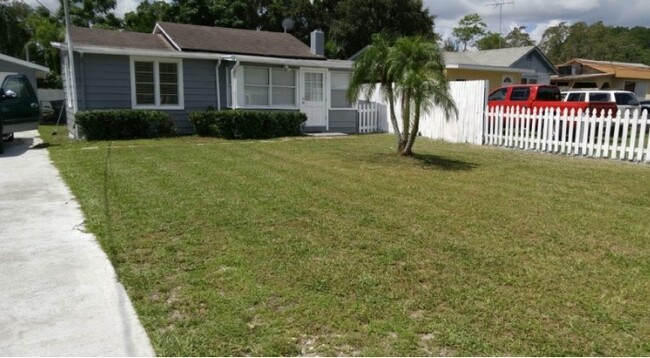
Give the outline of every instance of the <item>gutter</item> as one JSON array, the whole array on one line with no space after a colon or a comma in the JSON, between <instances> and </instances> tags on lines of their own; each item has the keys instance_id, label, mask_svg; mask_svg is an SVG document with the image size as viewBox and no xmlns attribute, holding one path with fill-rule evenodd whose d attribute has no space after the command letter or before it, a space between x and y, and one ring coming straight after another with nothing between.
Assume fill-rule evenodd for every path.
<instances>
[{"instance_id":1,"label":"gutter","mask_svg":"<svg viewBox=\"0 0 650 358\"><path fill-rule=\"evenodd\" d=\"M215 70L216 74L216 84L217 104L217 110L220 111L221 109L220 87L220 77L219 72L222 60L221 58L220 58L217 63Z\"/></svg>"},{"instance_id":2,"label":"gutter","mask_svg":"<svg viewBox=\"0 0 650 358\"><path fill-rule=\"evenodd\" d=\"M532 73L535 73L535 70L531 69L524 69L507 67L497 66L476 65L466 64L448 64L445 69L459 69L476 70L496 72Z\"/></svg>"}]
</instances>

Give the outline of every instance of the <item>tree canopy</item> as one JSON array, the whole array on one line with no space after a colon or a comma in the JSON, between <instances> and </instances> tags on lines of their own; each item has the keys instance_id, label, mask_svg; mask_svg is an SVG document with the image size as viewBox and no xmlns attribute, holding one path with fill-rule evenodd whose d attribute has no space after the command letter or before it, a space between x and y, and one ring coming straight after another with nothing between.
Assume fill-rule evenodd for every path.
<instances>
[{"instance_id":1,"label":"tree canopy","mask_svg":"<svg viewBox=\"0 0 650 358\"><path fill-rule=\"evenodd\" d=\"M600 21L590 25L584 22L580 22L570 25L563 22L546 30L539 45L553 63L562 63L574 58L585 58L594 60L628 62L650 64L650 28L640 27L629 28L608 26Z\"/></svg>"},{"instance_id":2,"label":"tree canopy","mask_svg":"<svg viewBox=\"0 0 650 358\"><path fill-rule=\"evenodd\" d=\"M452 33L459 41L463 46L462 50L467 51L468 45L474 45L473 40L478 37L485 34L486 28L487 26L478 13L474 13L465 16L459 21L458 26L453 29Z\"/></svg>"},{"instance_id":3,"label":"tree canopy","mask_svg":"<svg viewBox=\"0 0 650 358\"><path fill-rule=\"evenodd\" d=\"M169 3L158 0L151 3L143 2L135 11L125 14L125 26L128 30L150 32L156 22L161 20L190 24L264 30L269 31L283 31L282 22L285 18L291 18L295 25L290 32L305 43L309 43L309 34L316 29L322 29L328 36L327 51L328 57L346 58L352 55L370 43L372 34L381 32L392 33L398 35L418 35L433 36L434 17L423 6L422 0L280 0L173 0Z\"/></svg>"}]
</instances>

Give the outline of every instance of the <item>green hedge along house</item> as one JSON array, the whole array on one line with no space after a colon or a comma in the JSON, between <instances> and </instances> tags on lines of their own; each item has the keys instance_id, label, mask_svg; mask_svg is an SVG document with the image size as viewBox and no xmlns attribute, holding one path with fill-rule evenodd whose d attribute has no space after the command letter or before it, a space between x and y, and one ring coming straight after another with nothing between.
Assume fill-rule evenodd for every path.
<instances>
[{"instance_id":1,"label":"green hedge along house","mask_svg":"<svg viewBox=\"0 0 650 358\"><path fill-rule=\"evenodd\" d=\"M61 51L68 124L71 136L80 137L74 118L76 112L101 109L152 109L167 112L174 118L179 134L191 134L195 129L187 119L190 112L210 110L267 110L300 111L307 115L304 132L333 132L358 133L357 109L346 97L353 61L327 60L324 54L324 33L318 30L311 33L311 48L288 33L248 30L158 22L152 33L143 33L87 28L70 28L70 35L74 56L73 61L69 60L67 43L53 43Z\"/></svg>"}]
</instances>

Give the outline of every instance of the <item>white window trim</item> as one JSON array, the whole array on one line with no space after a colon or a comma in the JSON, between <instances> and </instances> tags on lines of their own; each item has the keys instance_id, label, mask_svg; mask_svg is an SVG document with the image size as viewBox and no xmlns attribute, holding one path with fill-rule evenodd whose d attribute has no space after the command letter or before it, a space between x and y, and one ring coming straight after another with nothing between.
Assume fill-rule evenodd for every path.
<instances>
[{"instance_id":1,"label":"white window trim","mask_svg":"<svg viewBox=\"0 0 650 358\"><path fill-rule=\"evenodd\" d=\"M298 85L299 81L298 73L298 69L294 68L289 68L294 71L294 86L274 86L281 88L294 88L294 106L274 106L272 102L273 98L272 69L282 69L282 67L254 66L256 65L248 65L244 66L241 66L243 75L242 85L242 89L245 93L246 84L245 83L246 69L252 68L265 69L269 75L268 96L269 105L265 106L261 105L249 105L244 102L240 108L251 109L295 110L299 109L298 102L298 96L299 89ZM261 85L250 85L248 86L261 87L266 87Z\"/></svg>"},{"instance_id":2,"label":"white window trim","mask_svg":"<svg viewBox=\"0 0 650 358\"><path fill-rule=\"evenodd\" d=\"M332 77L335 73L348 73L349 75L348 88L344 89L346 90L346 94L347 96L347 91L349 88L350 82L352 78L352 74L351 72L341 71L328 71L330 77L328 82L329 98L333 98L332 93L333 88L332 87L333 82ZM358 105L357 101L350 101L350 107L336 107L330 106L329 110L352 110L356 111L358 106ZM331 103L331 101L328 102ZM341 89L336 89L339 90Z\"/></svg>"},{"instance_id":3,"label":"white window trim","mask_svg":"<svg viewBox=\"0 0 650 358\"><path fill-rule=\"evenodd\" d=\"M184 110L184 95L183 66L182 59L158 57L130 57L131 97L132 109L145 109L168 110ZM138 105L137 103L135 71L135 62L154 62L154 89L155 105ZM166 63L176 63L178 71L178 89L179 103L176 105L161 105L160 92L160 80L159 65L161 62Z\"/></svg>"}]
</instances>

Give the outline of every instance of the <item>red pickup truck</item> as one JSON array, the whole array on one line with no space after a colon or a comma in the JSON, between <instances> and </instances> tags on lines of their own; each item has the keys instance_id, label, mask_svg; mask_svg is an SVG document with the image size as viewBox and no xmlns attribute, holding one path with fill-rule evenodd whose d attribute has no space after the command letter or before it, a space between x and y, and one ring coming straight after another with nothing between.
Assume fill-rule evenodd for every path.
<instances>
[{"instance_id":1,"label":"red pickup truck","mask_svg":"<svg viewBox=\"0 0 650 358\"><path fill-rule=\"evenodd\" d=\"M513 85L499 88L491 93L488 98L488 108L502 107L506 108L515 107L540 111L546 108L558 108L562 111L566 108L570 109L580 110L584 113L591 113L595 110L597 115L606 115L610 109L611 113L615 114L617 110L617 105L613 102L563 102L561 98L561 92L558 87L550 85L530 84L532 85Z\"/></svg>"}]
</instances>

